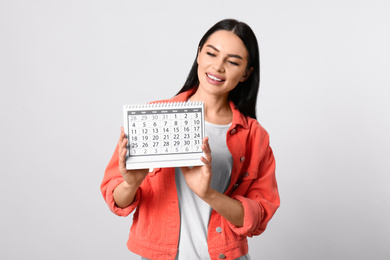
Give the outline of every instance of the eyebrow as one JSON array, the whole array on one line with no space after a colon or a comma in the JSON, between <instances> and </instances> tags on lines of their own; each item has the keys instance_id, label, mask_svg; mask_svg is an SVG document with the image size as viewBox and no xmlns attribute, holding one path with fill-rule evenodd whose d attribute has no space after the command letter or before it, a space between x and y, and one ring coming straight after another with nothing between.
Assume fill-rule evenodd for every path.
<instances>
[{"instance_id":1,"label":"eyebrow","mask_svg":"<svg viewBox=\"0 0 390 260\"><path fill-rule=\"evenodd\" d=\"M237 58L242 60L244 59L240 56L235 54L228 54L229 57ZM218 52L220 52L217 48L212 45L208 44L210 45L206 45L206 47L209 47L213 49Z\"/></svg>"}]
</instances>

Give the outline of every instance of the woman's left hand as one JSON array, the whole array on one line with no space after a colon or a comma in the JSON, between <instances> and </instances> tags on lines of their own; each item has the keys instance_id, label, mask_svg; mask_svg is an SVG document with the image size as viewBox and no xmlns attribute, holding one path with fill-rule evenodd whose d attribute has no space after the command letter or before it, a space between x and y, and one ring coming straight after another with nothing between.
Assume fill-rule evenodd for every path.
<instances>
[{"instance_id":1,"label":"woman's left hand","mask_svg":"<svg viewBox=\"0 0 390 260\"><path fill-rule=\"evenodd\" d=\"M188 186L193 192L203 199L207 198L213 190L211 186L212 171L211 164L212 159L210 147L208 142L209 140L207 136L203 140L202 149L205 155L201 157L201 161L205 164L202 166L195 166L191 168L187 167L181 167L181 170Z\"/></svg>"},{"instance_id":2,"label":"woman's left hand","mask_svg":"<svg viewBox=\"0 0 390 260\"><path fill-rule=\"evenodd\" d=\"M186 167L182 167L181 169L187 184L192 191L198 196L212 207L216 211L223 217L230 222L238 227L242 227L244 218L244 210L243 206L240 201L231 198L211 188L211 183L212 173L211 162L212 160L210 147L208 141L208 137L203 139L202 149L204 153L204 157L200 157L205 166L196 166L192 168Z\"/></svg>"}]
</instances>

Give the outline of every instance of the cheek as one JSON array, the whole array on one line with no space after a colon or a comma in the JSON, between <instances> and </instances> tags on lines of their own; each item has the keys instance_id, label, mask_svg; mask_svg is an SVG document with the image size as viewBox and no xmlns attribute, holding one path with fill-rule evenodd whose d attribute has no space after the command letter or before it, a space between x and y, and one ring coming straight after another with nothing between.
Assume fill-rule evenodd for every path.
<instances>
[{"instance_id":1,"label":"cheek","mask_svg":"<svg viewBox=\"0 0 390 260\"><path fill-rule=\"evenodd\" d=\"M202 71L199 65L197 70L198 78L200 78L201 73L202 75Z\"/></svg>"},{"instance_id":2,"label":"cheek","mask_svg":"<svg viewBox=\"0 0 390 260\"><path fill-rule=\"evenodd\" d=\"M197 79L200 81L198 82L203 82L204 80L205 70L200 66L198 66L197 73Z\"/></svg>"},{"instance_id":3,"label":"cheek","mask_svg":"<svg viewBox=\"0 0 390 260\"><path fill-rule=\"evenodd\" d=\"M232 82L236 83L237 84L239 83L242 78L244 74L240 72L237 72L233 74L231 78Z\"/></svg>"},{"instance_id":4,"label":"cheek","mask_svg":"<svg viewBox=\"0 0 390 260\"><path fill-rule=\"evenodd\" d=\"M207 65L207 64L203 58L198 58L198 75L202 75L200 74L203 73L206 71Z\"/></svg>"},{"instance_id":5,"label":"cheek","mask_svg":"<svg viewBox=\"0 0 390 260\"><path fill-rule=\"evenodd\" d=\"M199 55L197 59L198 67L204 67L204 66L206 62L203 56L201 55Z\"/></svg>"}]
</instances>

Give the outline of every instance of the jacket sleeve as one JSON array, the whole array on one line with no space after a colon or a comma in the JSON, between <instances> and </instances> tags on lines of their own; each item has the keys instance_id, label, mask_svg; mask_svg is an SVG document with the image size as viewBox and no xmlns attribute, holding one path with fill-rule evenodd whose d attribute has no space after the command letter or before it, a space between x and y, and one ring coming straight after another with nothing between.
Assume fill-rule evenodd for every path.
<instances>
[{"instance_id":1,"label":"jacket sleeve","mask_svg":"<svg viewBox=\"0 0 390 260\"><path fill-rule=\"evenodd\" d=\"M114 189L124 180L119 170L118 165L119 165L118 146L117 146L111 159L105 171L104 175L103 180L100 187L103 197L108 205L108 206L112 212L119 216L127 216L137 207L139 200L141 194L138 189L133 203L126 208L121 208L117 207L114 200L113 193Z\"/></svg>"},{"instance_id":2,"label":"jacket sleeve","mask_svg":"<svg viewBox=\"0 0 390 260\"><path fill-rule=\"evenodd\" d=\"M242 227L237 227L230 223L228 224L237 235L250 236L258 235L264 232L268 223L280 205L280 201L275 174L275 161L273 153L268 141L268 133L266 136L266 146L262 149L259 149L265 151L262 153L257 149L251 149L251 153L250 157L251 161L247 170L248 172L240 185L244 186L249 185L248 187L242 187L246 190L235 194L233 197L241 202L244 208L244 222Z\"/></svg>"}]
</instances>

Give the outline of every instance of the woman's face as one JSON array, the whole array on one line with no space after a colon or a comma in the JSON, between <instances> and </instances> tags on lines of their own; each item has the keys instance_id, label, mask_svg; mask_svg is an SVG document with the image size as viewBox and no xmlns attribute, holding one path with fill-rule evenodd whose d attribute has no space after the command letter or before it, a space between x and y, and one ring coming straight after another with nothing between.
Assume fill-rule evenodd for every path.
<instances>
[{"instance_id":1,"label":"woman's face","mask_svg":"<svg viewBox=\"0 0 390 260\"><path fill-rule=\"evenodd\" d=\"M198 54L197 62L198 64L198 68L199 88L208 93L214 95L222 95L227 97L228 93L237 86L238 83L246 80L253 69L247 70L248 54L246 47L239 37L230 31L222 30L215 32L211 35L209 37Z\"/></svg>"}]
</instances>

